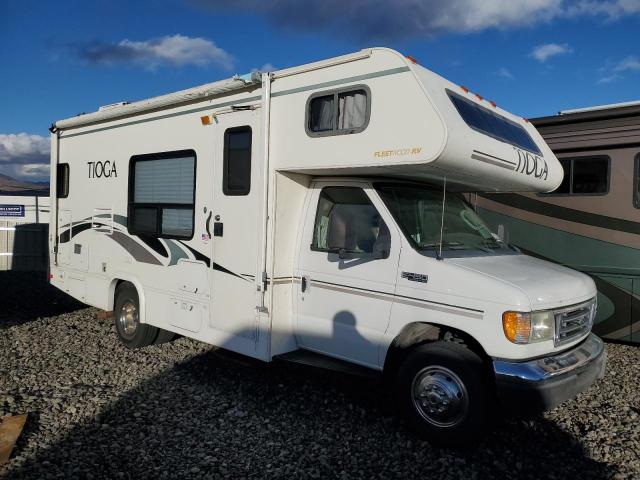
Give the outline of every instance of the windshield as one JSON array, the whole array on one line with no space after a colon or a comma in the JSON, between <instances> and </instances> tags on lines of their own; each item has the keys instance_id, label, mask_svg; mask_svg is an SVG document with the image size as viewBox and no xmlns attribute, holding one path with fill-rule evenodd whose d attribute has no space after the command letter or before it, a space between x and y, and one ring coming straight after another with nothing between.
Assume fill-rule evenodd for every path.
<instances>
[{"instance_id":1,"label":"windshield","mask_svg":"<svg viewBox=\"0 0 640 480\"><path fill-rule=\"evenodd\" d=\"M405 184L379 184L376 188L387 207L404 233L411 241L416 249L423 250L439 251L442 211L443 192L422 186ZM514 251L505 243L498 239L470 206L458 195L447 192L443 220L443 232L442 251L481 251L487 253L501 253Z\"/></svg>"}]
</instances>

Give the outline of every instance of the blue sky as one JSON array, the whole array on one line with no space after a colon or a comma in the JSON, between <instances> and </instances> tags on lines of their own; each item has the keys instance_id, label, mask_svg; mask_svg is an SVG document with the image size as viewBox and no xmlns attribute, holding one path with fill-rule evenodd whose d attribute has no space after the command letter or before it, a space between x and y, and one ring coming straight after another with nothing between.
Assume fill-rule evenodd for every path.
<instances>
[{"instance_id":1,"label":"blue sky","mask_svg":"<svg viewBox=\"0 0 640 480\"><path fill-rule=\"evenodd\" d=\"M261 68L282 68L353 51L370 46L388 46L415 57L421 64L525 117L550 115L565 109L640 99L640 0L332 0L302 2L293 0L193 0L85 1L47 2L24 0L1 0L0 13L0 174L38 181L46 179L48 156L48 126L54 121L119 101L131 101L185 88Z\"/></svg>"}]
</instances>

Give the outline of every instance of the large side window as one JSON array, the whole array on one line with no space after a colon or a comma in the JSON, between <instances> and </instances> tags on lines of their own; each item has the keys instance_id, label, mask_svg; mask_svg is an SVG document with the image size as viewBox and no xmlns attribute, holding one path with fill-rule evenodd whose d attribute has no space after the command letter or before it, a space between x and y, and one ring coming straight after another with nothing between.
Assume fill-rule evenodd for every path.
<instances>
[{"instance_id":1,"label":"large side window","mask_svg":"<svg viewBox=\"0 0 640 480\"><path fill-rule=\"evenodd\" d=\"M129 175L129 198L128 229L131 234L168 238L181 238L188 239L193 238L194 222L196 153L192 150L175 151L156 154L139 155L131 157Z\"/></svg>"},{"instance_id":2,"label":"large side window","mask_svg":"<svg viewBox=\"0 0 640 480\"><path fill-rule=\"evenodd\" d=\"M69 190L70 168L68 163L61 163L57 165L56 178L56 194L57 198L67 198L69 194Z\"/></svg>"},{"instance_id":3,"label":"large side window","mask_svg":"<svg viewBox=\"0 0 640 480\"><path fill-rule=\"evenodd\" d=\"M311 96L307 102L306 125L306 131L311 136L323 136L356 133L363 131L368 125L370 114L370 90L364 86L359 87L318 93Z\"/></svg>"},{"instance_id":4,"label":"large side window","mask_svg":"<svg viewBox=\"0 0 640 480\"><path fill-rule=\"evenodd\" d=\"M589 157L563 158L559 159L564 171L564 176L561 185L555 190L545 195L607 195L609 188L610 160L608 156L595 156Z\"/></svg>"},{"instance_id":5,"label":"large side window","mask_svg":"<svg viewBox=\"0 0 640 480\"><path fill-rule=\"evenodd\" d=\"M348 254L356 254L363 257L372 256L379 258L385 258L389 257L390 241L390 231L376 209L362 189L353 187L325 187L320 194L314 227L313 240L311 246L311 250L337 253L341 250Z\"/></svg>"},{"instance_id":6,"label":"large side window","mask_svg":"<svg viewBox=\"0 0 640 480\"><path fill-rule=\"evenodd\" d=\"M542 155L541 151L529 134L522 126L460 95L447 89L447 94L462 118L469 127L491 137L518 147L538 155Z\"/></svg>"},{"instance_id":7,"label":"large side window","mask_svg":"<svg viewBox=\"0 0 640 480\"><path fill-rule=\"evenodd\" d=\"M249 195L251 184L251 157L252 131L249 126L226 129L224 137L223 178L223 194L230 196L234 196Z\"/></svg>"}]
</instances>

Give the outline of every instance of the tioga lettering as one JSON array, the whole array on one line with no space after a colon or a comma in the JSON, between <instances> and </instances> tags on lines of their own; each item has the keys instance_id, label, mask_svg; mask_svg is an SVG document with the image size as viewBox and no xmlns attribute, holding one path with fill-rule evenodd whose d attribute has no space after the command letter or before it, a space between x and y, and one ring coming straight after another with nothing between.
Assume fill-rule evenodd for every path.
<instances>
[{"instance_id":1,"label":"tioga lettering","mask_svg":"<svg viewBox=\"0 0 640 480\"><path fill-rule=\"evenodd\" d=\"M87 162L89 167L89 178L100 178L104 177L106 178L117 177L117 173L116 166L115 162L107 161L102 162L98 161L99 162Z\"/></svg>"},{"instance_id":2,"label":"tioga lettering","mask_svg":"<svg viewBox=\"0 0 640 480\"><path fill-rule=\"evenodd\" d=\"M548 166L545 159L530 152L522 150L516 147L512 147L518 152L518 163L515 170L520 173L523 173L530 176L532 175L536 178L546 180L548 176Z\"/></svg>"}]
</instances>

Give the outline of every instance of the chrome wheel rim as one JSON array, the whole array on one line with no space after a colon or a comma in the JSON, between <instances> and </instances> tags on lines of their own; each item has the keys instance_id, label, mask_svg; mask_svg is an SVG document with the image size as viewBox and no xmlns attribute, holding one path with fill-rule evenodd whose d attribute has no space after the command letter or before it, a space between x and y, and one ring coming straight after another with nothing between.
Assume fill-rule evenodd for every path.
<instances>
[{"instance_id":1,"label":"chrome wheel rim","mask_svg":"<svg viewBox=\"0 0 640 480\"><path fill-rule=\"evenodd\" d=\"M118 320L121 334L127 339L131 339L135 334L139 321L138 311L135 304L130 301L126 301L122 306L118 316Z\"/></svg>"},{"instance_id":2,"label":"chrome wheel rim","mask_svg":"<svg viewBox=\"0 0 640 480\"><path fill-rule=\"evenodd\" d=\"M448 428L453 427L461 423L467 415L469 407L469 400L466 388L459 376L449 369L441 366L429 366L419 371L414 378L412 385L412 396L414 407L424 420L433 425L442 428Z\"/></svg>"}]
</instances>

